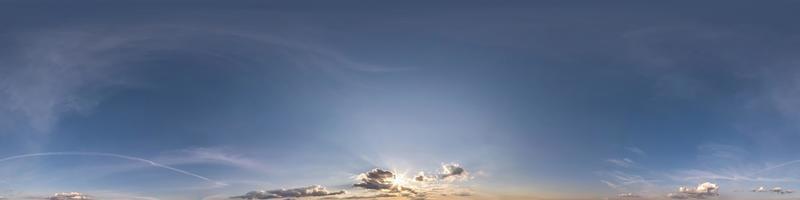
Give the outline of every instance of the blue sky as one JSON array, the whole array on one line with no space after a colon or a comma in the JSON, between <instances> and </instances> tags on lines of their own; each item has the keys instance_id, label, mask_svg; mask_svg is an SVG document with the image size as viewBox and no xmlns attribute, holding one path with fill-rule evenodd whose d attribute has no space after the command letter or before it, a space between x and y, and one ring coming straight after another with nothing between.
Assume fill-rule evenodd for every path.
<instances>
[{"instance_id":1,"label":"blue sky","mask_svg":"<svg viewBox=\"0 0 800 200\"><path fill-rule=\"evenodd\" d=\"M794 196L749 191L760 186L800 189L797 152L800 90L798 63L800 25L795 24L797 1L754 2L722 1L642 3L635 1L596 2L514 1L367 2L363 1L298 2L280 1L201 2L7 1L0 8L0 157L11 158L0 160L0 197L25 197L77 190L105 198L210 199L244 194L248 191L317 185L354 191L352 177L373 168L436 173L444 163L457 163L471 173L469 179L451 185L501 197L565 199L623 198L617 195L630 193L642 199L664 199L680 186L694 187L706 181L720 186L718 199L786 199Z\"/></svg>"}]
</instances>

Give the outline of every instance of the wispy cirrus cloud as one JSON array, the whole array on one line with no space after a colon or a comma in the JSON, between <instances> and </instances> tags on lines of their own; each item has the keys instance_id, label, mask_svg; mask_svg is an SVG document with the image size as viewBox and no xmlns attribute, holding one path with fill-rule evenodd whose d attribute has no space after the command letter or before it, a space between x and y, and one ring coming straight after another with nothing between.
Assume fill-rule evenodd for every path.
<instances>
[{"instance_id":1,"label":"wispy cirrus cloud","mask_svg":"<svg viewBox=\"0 0 800 200\"><path fill-rule=\"evenodd\" d=\"M647 155L647 153L643 150L637 147L629 146L631 147L625 147L626 150L635 154L639 156L646 157Z\"/></svg>"},{"instance_id":2,"label":"wispy cirrus cloud","mask_svg":"<svg viewBox=\"0 0 800 200\"><path fill-rule=\"evenodd\" d=\"M613 164L619 167L628 168L630 168L635 167L636 163L632 160L628 158L624 158L622 159L607 159L606 162Z\"/></svg>"},{"instance_id":3,"label":"wispy cirrus cloud","mask_svg":"<svg viewBox=\"0 0 800 200\"><path fill-rule=\"evenodd\" d=\"M306 43L304 39L279 36L263 30L237 29L208 29L203 25L153 23L145 26L128 27L124 26L110 26L97 27L89 25L78 26L74 29L66 28L36 31L3 32L3 34L15 36L3 41L4 48L15 53L3 55L0 65L0 111L23 122L38 133L47 133L56 125L64 115L90 112L107 97L113 95L116 90L134 87L147 87L147 82L140 77L130 76L136 71L147 67L137 63L163 57L159 53L168 51L185 53L218 60L233 65L238 65L244 58L259 63L258 57L237 57L221 53L220 48L226 48L260 55L279 54L292 63L284 67L309 70L325 74L332 79L352 83L357 81L350 81L360 73L378 73L408 70L410 68L390 67L377 64L370 64L358 61L334 49L315 43ZM184 41L188 38L202 38L204 37L222 37L236 41L245 41L260 45L242 46L189 47ZM185 37L173 37L173 35L182 35Z\"/></svg>"},{"instance_id":4,"label":"wispy cirrus cloud","mask_svg":"<svg viewBox=\"0 0 800 200\"><path fill-rule=\"evenodd\" d=\"M276 169L262 162L247 157L243 155L237 154L225 148L191 148L165 153L156 159L166 163L177 165L180 164L189 164L198 163L215 164L231 166L265 174L274 174Z\"/></svg>"}]
</instances>

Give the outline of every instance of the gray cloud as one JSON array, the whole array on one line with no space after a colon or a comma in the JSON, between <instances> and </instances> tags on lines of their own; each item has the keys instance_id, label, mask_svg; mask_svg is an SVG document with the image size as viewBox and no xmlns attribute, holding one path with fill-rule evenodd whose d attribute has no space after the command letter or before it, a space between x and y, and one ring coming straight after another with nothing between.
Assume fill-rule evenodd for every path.
<instances>
[{"instance_id":1,"label":"gray cloud","mask_svg":"<svg viewBox=\"0 0 800 200\"><path fill-rule=\"evenodd\" d=\"M415 177L414 175L414 181L421 182L432 181L436 179L436 177L434 176L426 176L424 172L420 171Z\"/></svg>"},{"instance_id":2,"label":"gray cloud","mask_svg":"<svg viewBox=\"0 0 800 200\"><path fill-rule=\"evenodd\" d=\"M359 187L367 189L379 190L393 192L401 192L403 191L414 192L414 190L409 188L404 188L396 182L397 175L390 171L376 168L367 172L358 175L357 178L362 182L352 185L355 187Z\"/></svg>"},{"instance_id":3,"label":"gray cloud","mask_svg":"<svg viewBox=\"0 0 800 200\"><path fill-rule=\"evenodd\" d=\"M468 172L462 167L459 164L455 163L450 163L452 164L448 164L442 165L442 170L443 170L440 176L444 180L448 181L459 180L466 180L470 178Z\"/></svg>"},{"instance_id":4,"label":"gray cloud","mask_svg":"<svg viewBox=\"0 0 800 200\"><path fill-rule=\"evenodd\" d=\"M319 185L315 185L311 186L298 188L287 189L271 190L266 191L264 190L256 191L252 191L240 196L229 197L232 199L268 199L279 198L302 197L324 196L344 194L347 192L343 190L334 192L329 192L326 188Z\"/></svg>"}]
</instances>

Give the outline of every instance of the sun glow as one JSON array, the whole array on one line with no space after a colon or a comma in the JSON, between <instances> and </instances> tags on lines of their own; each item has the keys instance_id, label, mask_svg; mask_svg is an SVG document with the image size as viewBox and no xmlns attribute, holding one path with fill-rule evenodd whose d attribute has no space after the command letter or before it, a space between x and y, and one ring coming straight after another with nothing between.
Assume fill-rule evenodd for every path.
<instances>
[{"instance_id":1,"label":"sun glow","mask_svg":"<svg viewBox=\"0 0 800 200\"><path fill-rule=\"evenodd\" d=\"M409 188L408 183L410 182L406 179L405 174L407 173L401 173L396 170L392 170L395 172L393 172L394 176L390 182L392 183L393 187L395 187L400 190L402 190L403 187L408 188Z\"/></svg>"}]
</instances>

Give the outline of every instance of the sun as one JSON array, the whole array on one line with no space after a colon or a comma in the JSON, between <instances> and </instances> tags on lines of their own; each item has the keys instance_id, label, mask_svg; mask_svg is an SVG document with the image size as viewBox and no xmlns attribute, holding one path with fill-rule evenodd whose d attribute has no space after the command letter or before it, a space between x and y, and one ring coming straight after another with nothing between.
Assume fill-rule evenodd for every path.
<instances>
[{"instance_id":1,"label":"sun","mask_svg":"<svg viewBox=\"0 0 800 200\"><path fill-rule=\"evenodd\" d=\"M406 173L401 173L396 170L393 170L394 177L390 181L393 187L399 190L401 190L404 188L402 187L409 188L408 183L409 185L409 182L407 178L405 177Z\"/></svg>"}]
</instances>

